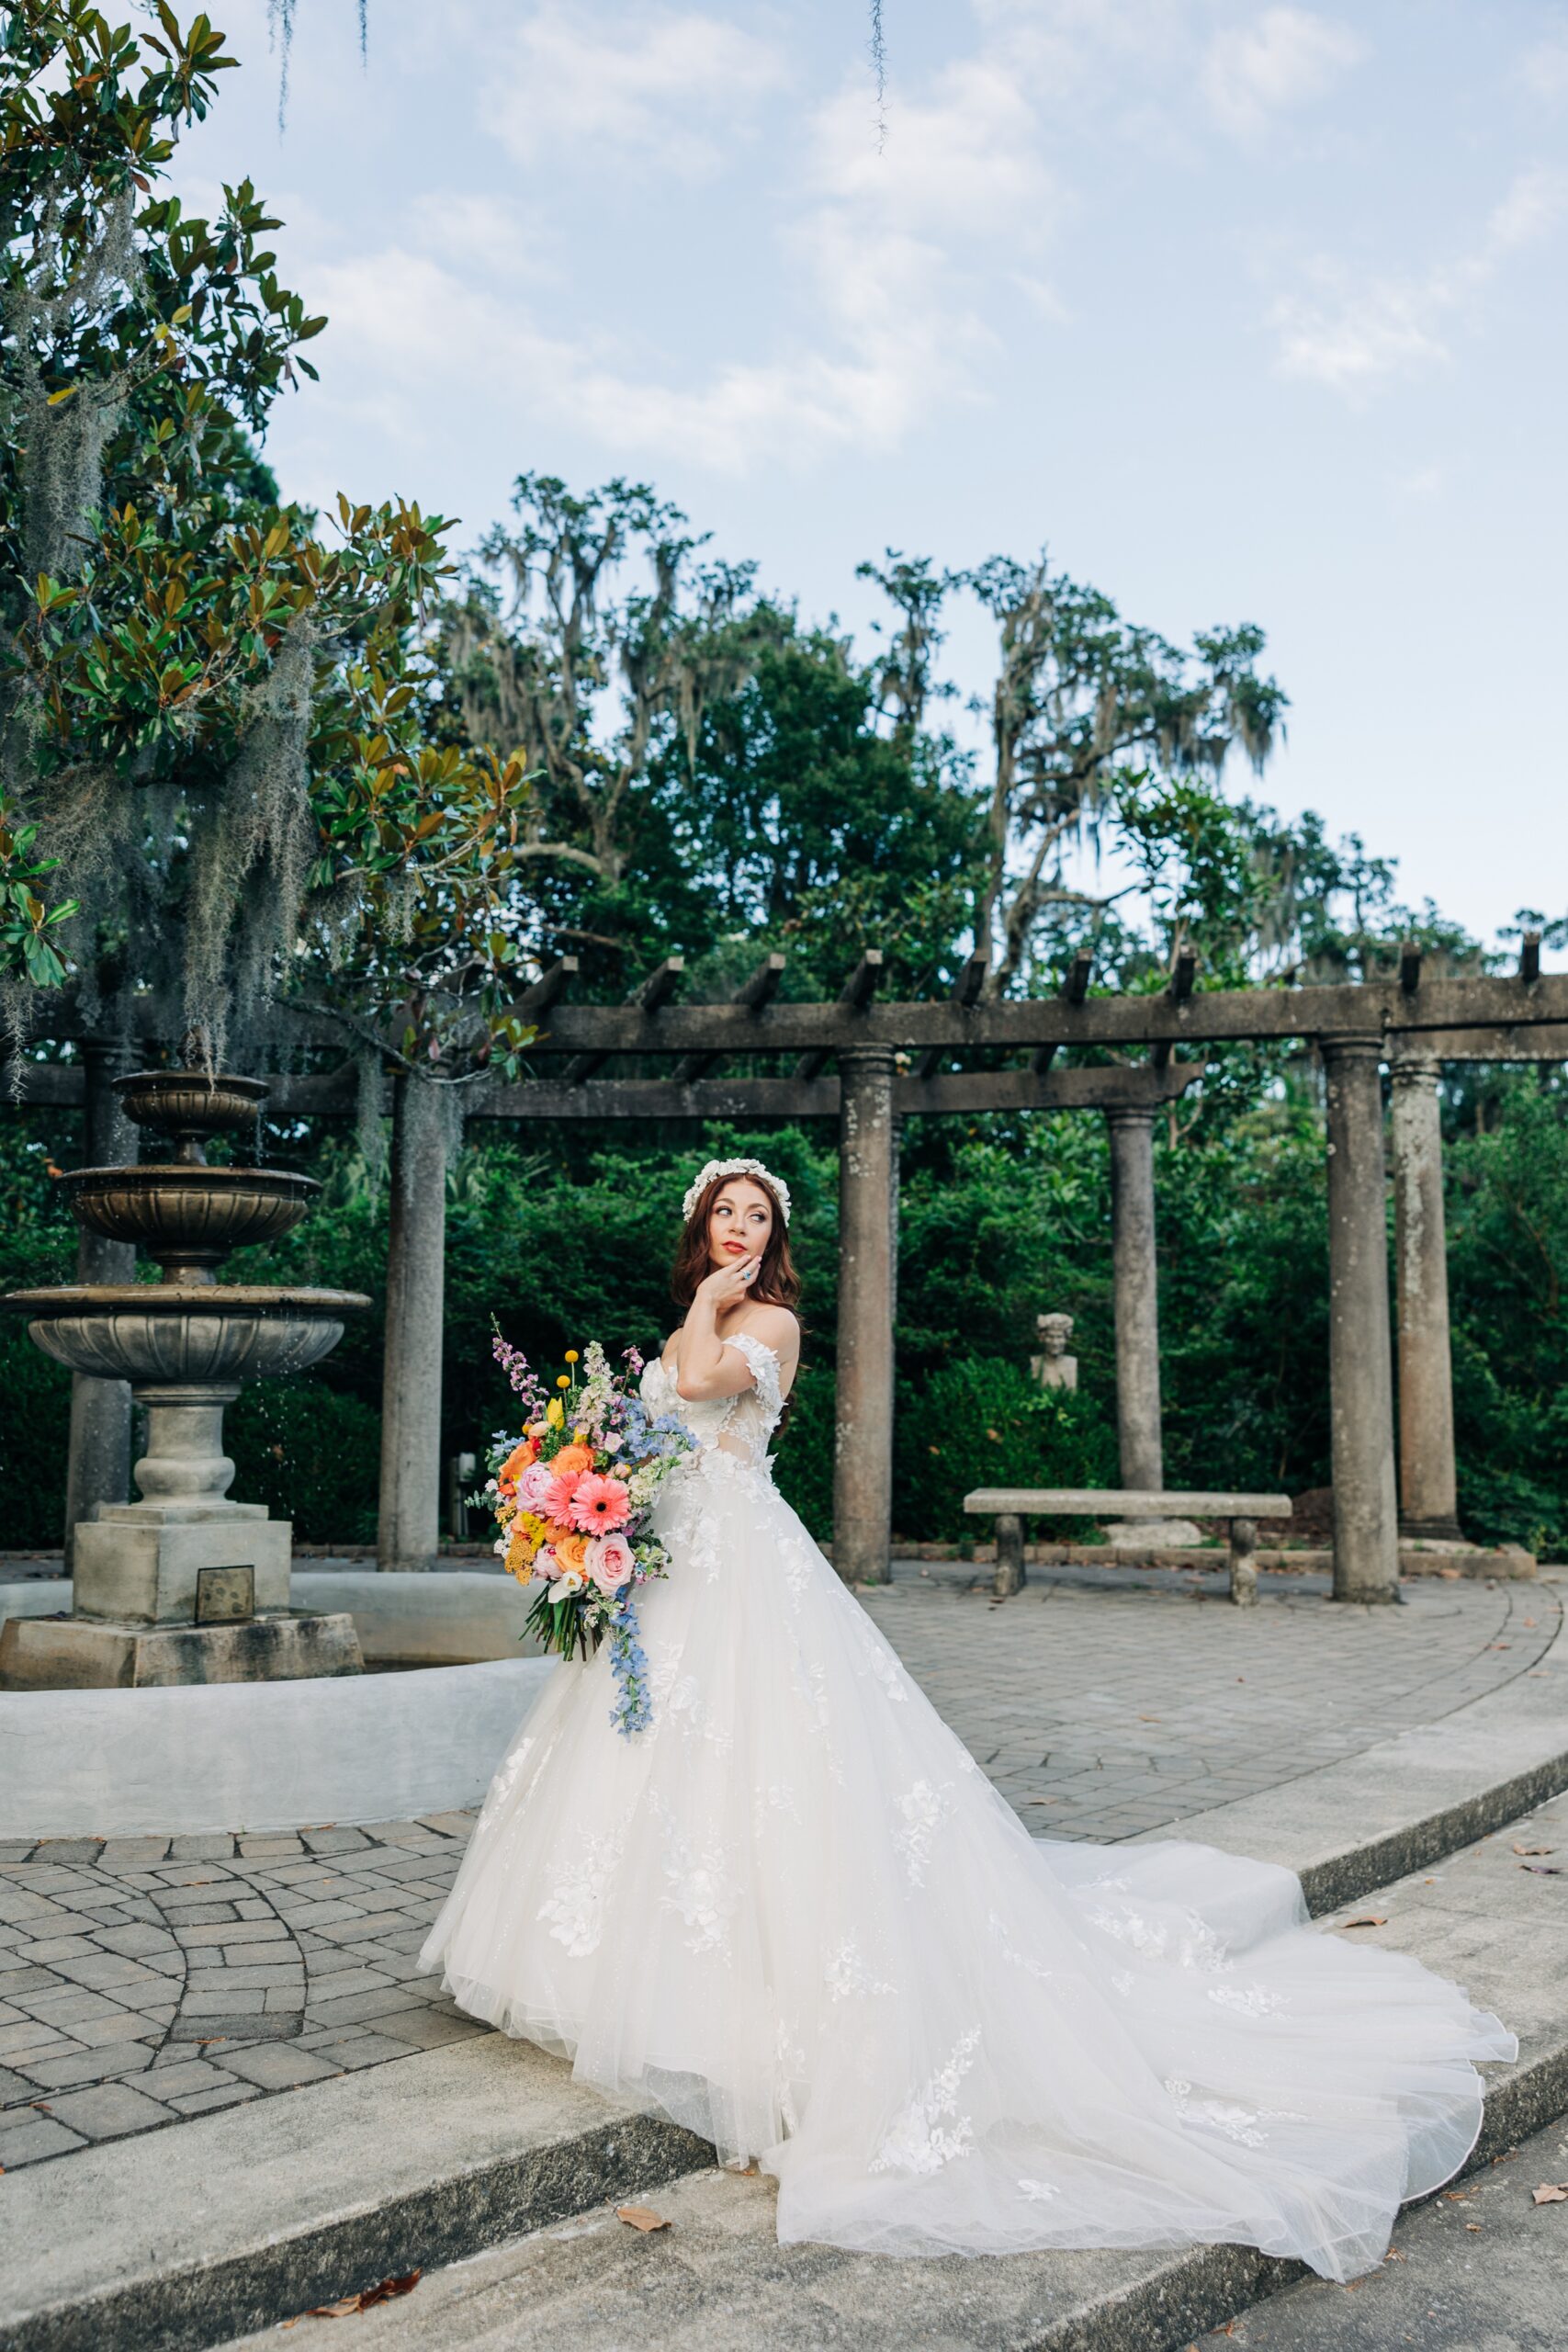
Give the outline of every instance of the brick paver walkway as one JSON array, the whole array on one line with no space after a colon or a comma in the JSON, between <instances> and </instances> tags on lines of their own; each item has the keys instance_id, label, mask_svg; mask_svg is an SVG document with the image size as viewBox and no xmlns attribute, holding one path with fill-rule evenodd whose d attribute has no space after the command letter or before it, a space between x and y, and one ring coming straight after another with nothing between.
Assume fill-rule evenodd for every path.
<instances>
[{"instance_id":1,"label":"brick paver walkway","mask_svg":"<svg viewBox=\"0 0 1568 2352\"><path fill-rule=\"evenodd\" d=\"M1036 1833L1112 1841L1277 1785L1471 1702L1535 1667L1561 1622L1560 1585L1407 1580L1404 1607L1326 1606L1319 1579L1264 1575L1259 1606L1238 1611L1224 1597L1223 1577L1155 1571L1030 1569L1031 1582L1006 1604L989 1599L988 1570L935 1565L900 1569L892 1586L866 1596L871 1614L976 1759Z\"/></svg>"},{"instance_id":2,"label":"brick paver walkway","mask_svg":"<svg viewBox=\"0 0 1568 2352\"><path fill-rule=\"evenodd\" d=\"M473 1816L457 1813L417 1822L264 1836L56 1840L36 1848L0 1845L0 2167L31 2163L481 2031L415 1971L417 1951L459 1859ZM1416 1586L1404 1610L1337 1610L1280 1578L1255 1611L1237 1611L1202 1585L1119 1570L1043 1574L1005 1608L990 1603L972 1569L907 1569L866 1604L932 1699L1032 1829L1113 1840L1278 1783L1458 1706L1533 1668L1559 1623L1559 1594L1551 1584Z\"/></svg>"}]
</instances>

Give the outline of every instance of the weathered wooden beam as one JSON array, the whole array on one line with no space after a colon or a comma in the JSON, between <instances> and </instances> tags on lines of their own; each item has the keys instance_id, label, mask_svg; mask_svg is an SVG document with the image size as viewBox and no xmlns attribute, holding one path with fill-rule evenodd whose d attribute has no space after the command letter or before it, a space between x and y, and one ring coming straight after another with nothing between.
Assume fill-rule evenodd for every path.
<instances>
[{"instance_id":1,"label":"weathered wooden beam","mask_svg":"<svg viewBox=\"0 0 1568 2352\"><path fill-rule=\"evenodd\" d=\"M265 1117L275 1125L310 1117L355 1116L358 1106L358 1073L354 1064L346 1064L322 1072L270 1074L267 1079L269 1092L264 1108Z\"/></svg>"},{"instance_id":2,"label":"weathered wooden beam","mask_svg":"<svg viewBox=\"0 0 1568 2352\"><path fill-rule=\"evenodd\" d=\"M533 1021L542 1017L562 996L580 970L580 959L574 954L562 956L552 966L515 1001L512 1010L521 1021Z\"/></svg>"},{"instance_id":3,"label":"weathered wooden beam","mask_svg":"<svg viewBox=\"0 0 1568 2352\"><path fill-rule=\"evenodd\" d=\"M896 1084L896 1106L901 1114L954 1114L1034 1109L1155 1107L1177 1099L1203 1073L1201 1060L1175 1063L1157 1072L1148 1064L1129 1067L1067 1069L1040 1074L1029 1069L939 1073L927 1080L904 1080Z\"/></svg>"},{"instance_id":4,"label":"weathered wooden beam","mask_svg":"<svg viewBox=\"0 0 1568 2352\"><path fill-rule=\"evenodd\" d=\"M971 1007L980 1000L988 970L988 957L982 954L971 955L961 968L952 992L952 1001L962 1008ZM911 1073L917 1080L931 1077L942 1057L942 1048L929 1048L919 1057Z\"/></svg>"},{"instance_id":5,"label":"weathered wooden beam","mask_svg":"<svg viewBox=\"0 0 1568 2352\"><path fill-rule=\"evenodd\" d=\"M1128 1046L1382 1034L1386 1039L1426 1032L1568 1024L1568 975L1552 974L1525 988L1517 978L1472 977L1424 979L1416 998L1406 997L1395 980L1354 985L1196 992L1179 1003L1168 995L1100 995L1075 1006L1064 997L990 1001L965 1010L948 1002L867 1004L863 1011L818 1004L775 1003L758 1014L728 1005L674 1006L654 1023L629 1007L561 1007L545 1043L553 1049L672 1054L705 1049L811 1054L820 1060L846 1046L869 1042L915 1051L926 1048Z\"/></svg>"},{"instance_id":6,"label":"weathered wooden beam","mask_svg":"<svg viewBox=\"0 0 1568 2352\"><path fill-rule=\"evenodd\" d=\"M666 958L628 994L625 1009L642 1020L653 1023L676 988L684 971L684 957L674 956ZM610 1058L615 1047L591 1046L573 1058L565 1074L569 1084L581 1084L590 1078Z\"/></svg>"},{"instance_id":7,"label":"weathered wooden beam","mask_svg":"<svg viewBox=\"0 0 1568 2352\"><path fill-rule=\"evenodd\" d=\"M500 1120L749 1119L837 1118L840 1101L839 1081L834 1076L804 1081L788 1077L728 1079L721 1076L682 1084L670 1080L600 1079L575 1087L549 1080L492 1084L477 1094L467 1114L469 1118Z\"/></svg>"},{"instance_id":8,"label":"weathered wooden beam","mask_svg":"<svg viewBox=\"0 0 1568 2352\"><path fill-rule=\"evenodd\" d=\"M1066 1002L1075 1008L1084 1005L1092 974L1093 959L1091 951L1080 948L1075 956L1065 982L1062 993Z\"/></svg>"},{"instance_id":9,"label":"weathered wooden beam","mask_svg":"<svg viewBox=\"0 0 1568 2352\"><path fill-rule=\"evenodd\" d=\"M837 1077L718 1078L681 1084L671 1080L596 1080L580 1087L548 1080L490 1085L465 1106L469 1119L796 1119L838 1116L840 1097ZM1181 1062L1156 1075L1147 1067L1061 1069L1043 1078L1026 1069L939 1073L927 1080L900 1076L894 1080L894 1106L898 1114L972 1114L979 1112L1156 1106L1175 1099L1203 1072L1201 1062Z\"/></svg>"},{"instance_id":10,"label":"weathered wooden beam","mask_svg":"<svg viewBox=\"0 0 1568 2352\"><path fill-rule=\"evenodd\" d=\"M756 1012L772 1001L781 985L787 959L782 952L772 952L737 991L732 1002ZM677 1065L673 1076L676 1083L688 1084L707 1073L722 1057L713 1053L686 1055Z\"/></svg>"},{"instance_id":11,"label":"weathered wooden beam","mask_svg":"<svg viewBox=\"0 0 1568 2352\"><path fill-rule=\"evenodd\" d=\"M1540 931L1530 930L1524 933L1521 942L1519 978L1527 985L1532 984L1540 978L1541 938Z\"/></svg>"},{"instance_id":12,"label":"weathered wooden beam","mask_svg":"<svg viewBox=\"0 0 1568 2352\"><path fill-rule=\"evenodd\" d=\"M1088 1047L1376 1035L1389 1051L1402 1038L1439 1035L1442 1059L1508 1058L1485 1041L1501 1034L1568 1029L1568 975L1426 977L1412 995L1396 979L1339 986L1199 991L1189 997L1102 994L1075 1004L1068 996L988 1001L966 1007L950 1001L872 1003L881 956L870 950L837 1004L777 1002L757 1010L736 1004L671 1006L658 1014L637 1001L616 1006L558 1003L551 1009L538 1051L571 1055L764 1053L812 1057L804 1074L813 1077L829 1056L857 1043L881 1044L917 1054L972 1047L1043 1054L1068 1046ZM33 1008L32 1034L39 1038L79 1038L86 1025L67 993L40 994ZM301 1015L291 1032L299 1041L341 1048L344 1032L333 1023ZM141 1042L159 1039L159 1023L150 1002L131 1008L130 1035ZM1517 1058L1559 1058L1531 1050Z\"/></svg>"},{"instance_id":13,"label":"weathered wooden beam","mask_svg":"<svg viewBox=\"0 0 1568 2352\"><path fill-rule=\"evenodd\" d=\"M1167 993L1173 1001L1179 1003L1186 1001L1193 994L1198 967L1197 950L1189 943L1184 943L1179 948L1168 985ZM1153 1048L1152 1058L1156 1069L1164 1069L1173 1050L1173 1040L1167 1038L1156 1042Z\"/></svg>"},{"instance_id":14,"label":"weathered wooden beam","mask_svg":"<svg viewBox=\"0 0 1568 2352\"><path fill-rule=\"evenodd\" d=\"M861 1041L863 1018L880 979L885 956L882 950L867 949L849 976L833 1010L835 1032L829 1046L808 1044L796 1061L793 1075L798 1081L815 1079L831 1052L840 1044L849 1045Z\"/></svg>"},{"instance_id":15,"label":"weathered wooden beam","mask_svg":"<svg viewBox=\"0 0 1568 2352\"><path fill-rule=\"evenodd\" d=\"M1402 944L1400 956L1400 986L1404 994L1414 997L1420 984L1424 950L1418 941L1408 939Z\"/></svg>"},{"instance_id":16,"label":"weathered wooden beam","mask_svg":"<svg viewBox=\"0 0 1568 2352\"><path fill-rule=\"evenodd\" d=\"M1512 1024L1440 1032L1419 1032L1393 1039L1388 1057L1391 1067L1408 1057L1443 1062L1555 1063L1568 1060L1568 1023L1535 1025Z\"/></svg>"}]
</instances>

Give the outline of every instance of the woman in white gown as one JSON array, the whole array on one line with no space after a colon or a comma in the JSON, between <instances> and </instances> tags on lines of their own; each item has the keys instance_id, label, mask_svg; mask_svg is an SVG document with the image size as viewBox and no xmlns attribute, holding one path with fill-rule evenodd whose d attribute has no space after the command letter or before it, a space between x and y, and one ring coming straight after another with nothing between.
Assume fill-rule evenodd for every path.
<instances>
[{"instance_id":1,"label":"woman in white gown","mask_svg":"<svg viewBox=\"0 0 1568 2352\"><path fill-rule=\"evenodd\" d=\"M1100 1848L1034 1841L947 1728L773 1486L767 1449L798 1353L784 1186L756 1162L710 1163L691 1192L675 1291L687 1318L643 1384L650 1411L679 1414L701 1449L670 1480L656 1509L671 1566L638 1600L654 1713L640 1734L615 1730L609 1652L557 1668L495 1777L454 1888L422 1955L468 2011L573 2061L578 2080L647 2099L717 2145L721 2159L777 2176L779 2238L906 2255L1240 2241L1342 2279L1380 2260L1399 2203L1451 2176L1476 2140L1483 2090L1473 2062L1513 2056L1513 2036L1416 1962L1313 1931L1293 1874L1187 1842Z\"/></svg>"}]
</instances>

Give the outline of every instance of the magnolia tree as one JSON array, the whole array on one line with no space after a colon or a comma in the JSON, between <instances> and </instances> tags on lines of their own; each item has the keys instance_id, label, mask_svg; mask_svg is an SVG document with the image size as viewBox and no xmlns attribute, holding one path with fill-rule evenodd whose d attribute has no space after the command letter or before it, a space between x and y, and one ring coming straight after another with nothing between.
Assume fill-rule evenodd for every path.
<instances>
[{"instance_id":1,"label":"magnolia tree","mask_svg":"<svg viewBox=\"0 0 1568 2352\"><path fill-rule=\"evenodd\" d=\"M457 1071L523 1041L505 1000L523 941L512 897L529 793L522 762L434 729L431 616L450 571L446 523L400 498L374 506L340 498L328 524L278 498L254 445L277 396L313 369L304 351L325 323L279 283L265 239L276 227L248 180L228 187L215 219L190 218L166 182L180 130L207 112L230 58L205 15L183 26L160 0L154 30L115 28L84 0L19 0L0 20L0 970L12 1034L27 1035L40 990L73 984L87 1018L117 1028L132 995L153 998L157 1026L214 1058L305 1005L398 1050L410 1065Z\"/></svg>"}]
</instances>

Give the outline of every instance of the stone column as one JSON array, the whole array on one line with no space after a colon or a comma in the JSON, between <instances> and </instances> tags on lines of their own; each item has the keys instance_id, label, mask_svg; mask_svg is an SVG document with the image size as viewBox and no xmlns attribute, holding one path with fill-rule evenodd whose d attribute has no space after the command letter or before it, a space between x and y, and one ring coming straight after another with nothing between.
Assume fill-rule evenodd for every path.
<instances>
[{"instance_id":1,"label":"stone column","mask_svg":"<svg viewBox=\"0 0 1568 2352\"><path fill-rule=\"evenodd\" d=\"M1391 1063L1398 1348L1399 1532L1416 1537L1459 1541L1445 1219L1438 1093L1440 1064L1433 1059L1413 1058Z\"/></svg>"},{"instance_id":2,"label":"stone column","mask_svg":"<svg viewBox=\"0 0 1568 2352\"><path fill-rule=\"evenodd\" d=\"M1106 1113L1111 1145L1117 1403L1121 1481L1126 1488L1159 1490L1164 1485L1157 1314L1157 1279L1153 1163L1153 1108L1117 1107Z\"/></svg>"},{"instance_id":3,"label":"stone column","mask_svg":"<svg viewBox=\"0 0 1568 2352\"><path fill-rule=\"evenodd\" d=\"M1334 1599L1362 1602L1393 1602L1399 1598L1388 1283L1386 1206L1380 1068L1382 1041L1371 1034L1323 1041L1327 1102L1331 1415L1335 1530Z\"/></svg>"},{"instance_id":4,"label":"stone column","mask_svg":"<svg viewBox=\"0 0 1568 2352\"><path fill-rule=\"evenodd\" d=\"M891 1527L894 1379L893 1326L896 1250L897 1135L893 1102L894 1057L890 1048L865 1046L840 1052L840 1262L835 1436L834 1564L846 1583L887 1581Z\"/></svg>"},{"instance_id":5,"label":"stone column","mask_svg":"<svg viewBox=\"0 0 1568 2352\"><path fill-rule=\"evenodd\" d=\"M434 1083L400 1074L394 1082L392 1138L389 1173L389 1216L378 1547L378 1567L385 1571L425 1570L435 1565L439 1550L446 1181L447 1166L447 1112Z\"/></svg>"},{"instance_id":6,"label":"stone column","mask_svg":"<svg viewBox=\"0 0 1568 2352\"><path fill-rule=\"evenodd\" d=\"M67 1575L73 1571L75 1525L93 1517L97 1504L129 1501L131 1447L131 1401L129 1383L74 1374L72 1382L63 1537ZM118 1044L88 1039L80 1047L84 1074L83 1165L97 1167L127 1163L137 1158L137 1129L124 1115L111 1082L128 1067L125 1049ZM135 1245L112 1240L82 1228L78 1238L75 1278L80 1283L121 1284L135 1281Z\"/></svg>"}]
</instances>

